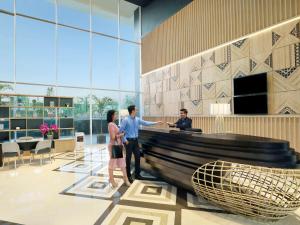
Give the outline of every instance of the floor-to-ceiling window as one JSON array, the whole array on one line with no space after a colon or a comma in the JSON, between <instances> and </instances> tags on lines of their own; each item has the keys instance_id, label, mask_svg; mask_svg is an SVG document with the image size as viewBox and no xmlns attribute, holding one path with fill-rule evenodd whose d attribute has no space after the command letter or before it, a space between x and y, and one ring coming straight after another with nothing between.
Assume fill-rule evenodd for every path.
<instances>
[{"instance_id":1,"label":"floor-to-ceiling window","mask_svg":"<svg viewBox=\"0 0 300 225\"><path fill-rule=\"evenodd\" d=\"M84 132L87 136L86 143L96 143L101 141L101 135L106 133L106 111L110 109L120 110L125 108L130 104L139 105L140 93L140 8L124 0L21 0L1 0L0 5L0 93L9 93L64 96L74 96L74 105L75 131Z\"/></svg>"}]
</instances>

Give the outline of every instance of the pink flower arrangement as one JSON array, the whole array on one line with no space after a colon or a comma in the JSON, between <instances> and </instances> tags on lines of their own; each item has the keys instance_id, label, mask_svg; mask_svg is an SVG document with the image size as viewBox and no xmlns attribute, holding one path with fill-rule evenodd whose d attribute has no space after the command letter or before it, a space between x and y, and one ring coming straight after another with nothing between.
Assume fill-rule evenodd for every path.
<instances>
[{"instance_id":1,"label":"pink flower arrangement","mask_svg":"<svg viewBox=\"0 0 300 225\"><path fill-rule=\"evenodd\" d=\"M44 135L45 135L49 132L49 128L47 123L43 123L45 124L41 124L39 130L40 128L41 133Z\"/></svg>"},{"instance_id":2,"label":"pink flower arrangement","mask_svg":"<svg viewBox=\"0 0 300 225\"><path fill-rule=\"evenodd\" d=\"M58 132L58 126L55 124L54 124L50 126L50 131L54 132Z\"/></svg>"},{"instance_id":3,"label":"pink flower arrangement","mask_svg":"<svg viewBox=\"0 0 300 225\"><path fill-rule=\"evenodd\" d=\"M40 130L43 135L48 135L46 134L53 135L53 133L59 132L58 131L58 126L55 124L53 124L49 127L47 123L42 124L40 126Z\"/></svg>"}]
</instances>

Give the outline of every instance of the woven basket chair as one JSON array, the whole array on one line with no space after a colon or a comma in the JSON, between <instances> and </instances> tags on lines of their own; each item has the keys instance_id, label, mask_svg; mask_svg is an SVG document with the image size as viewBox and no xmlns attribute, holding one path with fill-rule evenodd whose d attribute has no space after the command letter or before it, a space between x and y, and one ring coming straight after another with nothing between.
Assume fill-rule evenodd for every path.
<instances>
[{"instance_id":1,"label":"woven basket chair","mask_svg":"<svg viewBox=\"0 0 300 225\"><path fill-rule=\"evenodd\" d=\"M192 176L192 185L197 195L206 199L230 212L249 216L261 220L275 221L287 216L300 207L300 170L282 169L278 169L254 166L235 163L222 161L217 161L205 164L197 169Z\"/></svg>"}]
</instances>

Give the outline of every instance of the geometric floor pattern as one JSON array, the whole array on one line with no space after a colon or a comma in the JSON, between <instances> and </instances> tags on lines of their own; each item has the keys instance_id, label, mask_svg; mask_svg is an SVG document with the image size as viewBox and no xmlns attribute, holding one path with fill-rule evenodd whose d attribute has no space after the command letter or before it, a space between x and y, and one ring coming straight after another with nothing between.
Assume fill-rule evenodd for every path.
<instances>
[{"instance_id":1,"label":"geometric floor pattern","mask_svg":"<svg viewBox=\"0 0 300 225\"><path fill-rule=\"evenodd\" d=\"M101 176L101 175L104 176L108 176L108 165L109 164L105 165L97 170L94 171L94 174ZM120 168L118 168L114 170L113 173L115 177L123 177L123 174ZM134 169L132 167L131 172L132 174L134 170Z\"/></svg>"},{"instance_id":2,"label":"geometric floor pattern","mask_svg":"<svg viewBox=\"0 0 300 225\"><path fill-rule=\"evenodd\" d=\"M95 174L98 175L108 176L108 165L106 165L102 167L95 171ZM122 169L117 168L119 169L114 170L113 172L114 176L123 176L123 174L121 170Z\"/></svg>"},{"instance_id":3,"label":"geometric floor pattern","mask_svg":"<svg viewBox=\"0 0 300 225\"><path fill-rule=\"evenodd\" d=\"M90 173L95 169L104 164L100 162L84 161L73 161L75 162L68 163L59 167L53 171L69 172L78 173Z\"/></svg>"},{"instance_id":4,"label":"geometric floor pattern","mask_svg":"<svg viewBox=\"0 0 300 225\"><path fill-rule=\"evenodd\" d=\"M108 149L98 146L94 149L90 146L87 151L77 152L76 156L70 153L57 154L53 163L48 163L41 166L20 165L16 170L0 171L0 225L14 225L18 224L41 225L98 225L102 224L107 225L193 225L201 224L206 225L253 225L258 224L287 225L300 225L300 208L295 214L275 223L263 223L248 219L242 216L231 214L201 198L197 198L195 195L154 177L144 171L140 172L147 180L135 180L129 188L123 182L122 172L118 170L114 171L115 180L118 184L118 188L112 188L108 181ZM11 197L5 197L15 185L17 181L19 186ZM31 175L33 180L32 185L24 177ZM49 192L53 192L53 196L46 197ZM49 186L49 191L42 191ZM32 198L32 203L27 199ZM46 207L41 211L41 206ZM14 180L18 175L19 179ZM44 177L43 173L48 173ZM13 221L13 223L5 221Z\"/></svg>"},{"instance_id":5,"label":"geometric floor pattern","mask_svg":"<svg viewBox=\"0 0 300 225\"><path fill-rule=\"evenodd\" d=\"M176 199L177 189L176 187L165 182L159 181L136 180L135 180L126 192L121 198L121 200L127 200L141 202L147 202L159 204L174 205L176 205Z\"/></svg>"},{"instance_id":6,"label":"geometric floor pattern","mask_svg":"<svg viewBox=\"0 0 300 225\"><path fill-rule=\"evenodd\" d=\"M71 152L67 152L65 153L59 153L55 155L54 159L58 159L71 160L77 160L83 157L84 156L84 152L75 152L77 153Z\"/></svg>"},{"instance_id":7,"label":"geometric floor pattern","mask_svg":"<svg viewBox=\"0 0 300 225\"><path fill-rule=\"evenodd\" d=\"M94 152L86 154L79 158L80 161L84 161L101 162L107 162L109 158L109 154L104 151L105 153Z\"/></svg>"},{"instance_id":8,"label":"geometric floor pattern","mask_svg":"<svg viewBox=\"0 0 300 225\"><path fill-rule=\"evenodd\" d=\"M150 225L154 224L157 225L162 224L169 225L173 225L175 220L175 212L171 211L163 210L158 210L146 208L127 206L121 205L117 205L111 212L103 222L102 225Z\"/></svg>"},{"instance_id":9,"label":"geometric floor pattern","mask_svg":"<svg viewBox=\"0 0 300 225\"><path fill-rule=\"evenodd\" d=\"M120 194L116 191L122 186L124 180L117 178L115 180L118 185L119 186L116 188L111 188L106 178L97 176L88 176L77 182L62 192L61 194L69 195L74 196L79 196L92 198L107 199L111 198L114 196L118 197L119 195Z\"/></svg>"}]
</instances>

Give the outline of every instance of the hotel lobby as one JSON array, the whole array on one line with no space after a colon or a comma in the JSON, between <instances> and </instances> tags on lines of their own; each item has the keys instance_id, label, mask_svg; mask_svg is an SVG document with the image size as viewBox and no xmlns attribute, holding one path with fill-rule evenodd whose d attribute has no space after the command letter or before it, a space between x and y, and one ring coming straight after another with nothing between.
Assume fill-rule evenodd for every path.
<instances>
[{"instance_id":1,"label":"hotel lobby","mask_svg":"<svg viewBox=\"0 0 300 225\"><path fill-rule=\"evenodd\" d=\"M300 1L295 0L61 0L0 0L0 225L232 225L263 225L300 225Z\"/></svg>"}]
</instances>

